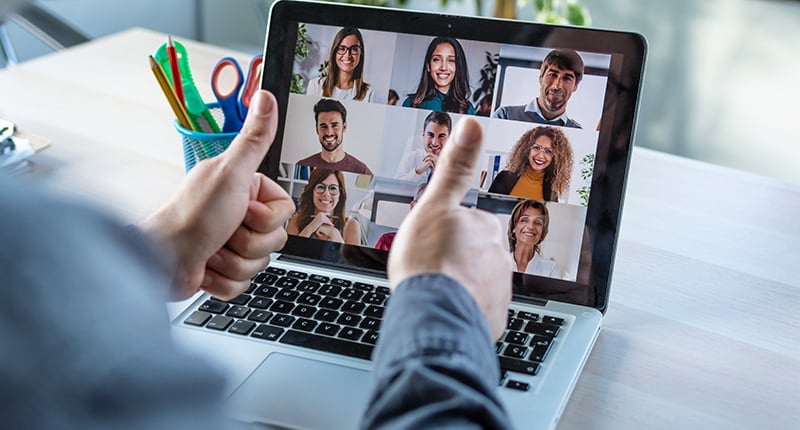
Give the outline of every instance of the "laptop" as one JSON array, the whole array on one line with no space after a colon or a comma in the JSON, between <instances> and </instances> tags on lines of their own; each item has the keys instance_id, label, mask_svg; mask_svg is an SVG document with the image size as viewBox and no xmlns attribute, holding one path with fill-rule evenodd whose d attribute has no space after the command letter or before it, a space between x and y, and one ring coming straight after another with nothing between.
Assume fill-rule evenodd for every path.
<instances>
[{"instance_id":1,"label":"laptop","mask_svg":"<svg viewBox=\"0 0 800 430\"><path fill-rule=\"evenodd\" d=\"M453 123L470 115L483 125L485 141L479 169L462 204L494 213L508 230L509 250L534 249L533 259L517 261L507 331L496 345L502 376L496 388L517 428L542 429L555 428L599 333L608 299L646 49L643 37L632 33L326 3L279 1L272 4L266 36L262 87L276 94L280 116L276 141L259 168L293 196L299 210L286 226L290 233L286 246L252 282L249 291L228 302L201 295L171 322L177 341L206 355L229 376L227 406L232 417L267 428L356 429L370 394L371 352L379 336L383 308L390 299L385 266L393 235L435 170L434 160ZM567 63L544 62L552 51L559 51ZM524 162L540 175L515 174ZM549 125L536 122L558 113Z\"/></svg>"}]
</instances>

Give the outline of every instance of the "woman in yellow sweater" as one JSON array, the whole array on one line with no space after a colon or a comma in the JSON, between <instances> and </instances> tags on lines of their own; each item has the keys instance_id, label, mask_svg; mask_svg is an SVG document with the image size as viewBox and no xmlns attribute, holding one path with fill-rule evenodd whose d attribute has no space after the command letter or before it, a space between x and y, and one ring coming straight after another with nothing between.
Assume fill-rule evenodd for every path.
<instances>
[{"instance_id":1,"label":"woman in yellow sweater","mask_svg":"<svg viewBox=\"0 0 800 430\"><path fill-rule=\"evenodd\" d=\"M550 201L558 201L560 196L564 196L568 190L573 163L573 153L569 141L561 130L555 127L547 126L542 126L531 129L523 134L512 149L505 170L498 173L489 188L489 192L502 194L531 199Z\"/></svg>"}]
</instances>

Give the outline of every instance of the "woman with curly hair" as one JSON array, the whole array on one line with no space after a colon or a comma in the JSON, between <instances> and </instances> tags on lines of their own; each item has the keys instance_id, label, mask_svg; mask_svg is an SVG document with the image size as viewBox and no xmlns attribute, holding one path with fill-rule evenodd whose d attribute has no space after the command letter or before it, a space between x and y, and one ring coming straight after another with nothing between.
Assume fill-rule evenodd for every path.
<instances>
[{"instance_id":1,"label":"woman with curly hair","mask_svg":"<svg viewBox=\"0 0 800 430\"><path fill-rule=\"evenodd\" d=\"M357 245L361 245L361 234L359 222L352 218L345 218L345 212L347 193L346 193L344 176L341 172L322 168L315 168L310 173L308 182L301 193L298 209L294 215L289 219L286 229L287 234L296 235L324 240Z\"/></svg>"},{"instance_id":2,"label":"woman with curly hair","mask_svg":"<svg viewBox=\"0 0 800 430\"><path fill-rule=\"evenodd\" d=\"M549 228L549 212L544 202L533 200L520 200L513 209L508 224L507 237L510 251L515 264L514 269L518 272L551 277L560 277L560 272L556 262L541 255L540 245L547 236Z\"/></svg>"},{"instance_id":3,"label":"woman with curly hair","mask_svg":"<svg viewBox=\"0 0 800 430\"><path fill-rule=\"evenodd\" d=\"M560 129L548 126L542 126L531 129L522 135L511 151L506 168L495 177L488 191L492 193L506 194L524 198L549 201L556 201L568 191L573 162L573 154L569 141Z\"/></svg>"},{"instance_id":4,"label":"woman with curly hair","mask_svg":"<svg viewBox=\"0 0 800 430\"><path fill-rule=\"evenodd\" d=\"M365 82L363 76L365 57L365 49L362 35L356 27L343 27L335 36L330 49L326 74L310 81L306 94L342 100L352 100L372 102L374 98L374 89L369 83Z\"/></svg>"},{"instance_id":5,"label":"woman with curly hair","mask_svg":"<svg viewBox=\"0 0 800 430\"><path fill-rule=\"evenodd\" d=\"M442 112L451 112L465 114L475 114L476 110L469 101L470 92L468 67L465 53L460 43L456 39L448 37L436 37L429 44L426 52L419 83L416 92L408 95L401 106L412 107Z\"/></svg>"}]
</instances>

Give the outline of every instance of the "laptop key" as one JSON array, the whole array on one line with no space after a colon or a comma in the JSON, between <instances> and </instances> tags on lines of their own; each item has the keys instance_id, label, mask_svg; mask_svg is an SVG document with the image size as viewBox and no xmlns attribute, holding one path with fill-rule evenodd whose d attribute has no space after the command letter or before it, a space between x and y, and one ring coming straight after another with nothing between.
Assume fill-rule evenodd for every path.
<instances>
[{"instance_id":1,"label":"laptop key","mask_svg":"<svg viewBox=\"0 0 800 430\"><path fill-rule=\"evenodd\" d=\"M378 332L374 330L368 330L364 336L361 340L362 342L374 345L377 342L378 338Z\"/></svg>"},{"instance_id":2,"label":"laptop key","mask_svg":"<svg viewBox=\"0 0 800 430\"><path fill-rule=\"evenodd\" d=\"M306 279L308 278L308 274L307 273L293 270L290 270L287 274L287 276L294 278L302 279Z\"/></svg>"},{"instance_id":3,"label":"laptop key","mask_svg":"<svg viewBox=\"0 0 800 430\"><path fill-rule=\"evenodd\" d=\"M524 325L525 321L521 319L512 317L508 319L507 325L507 329L510 330L515 330L517 331L522 329Z\"/></svg>"},{"instance_id":4,"label":"laptop key","mask_svg":"<svg viewBox=\"0 0 800 430\"><path fill-rule=\"evenodd\" d=\"M305 347L318 350L362 359L369 360L373 349L372 345L363 344L326 336L294 330L288 330L284 336L280 338L279 342L290 345Z\"/></svg>"},{"instance_id":5,"label":"laptop key","mask_svg":"<svg viewBox=\"0 0 800 430\"><path fill-rule=\"evenodd\" d=\"M315 306L322 300L322 296L308 292L303 294L297 299L297 303L303 304L311 306Z\"/></svg>"},{"instance_id":6,"label":"laptop key","mask_svg":"<svg viewBox=\"0 0 800 430\"><path fill-rule=\"evenodd\" d=\"M529 383L513 380L509 380L506 385L506 387L517 390L523 391L527 391L531 388Z\"/></svg>"},{"instance_id":7,"label":"laptop key","mask_svg":"<svg viewBox=\"0 0 800 430\"><path fill-rule=\"evenodd\" d=\"M505 337L505 341L511 343L521 345L525 345L528 340L530 336L526 333L521 332L512 330L507 332Z\"/></svg>"},{"instance_id":8,"label":"laptop key","mask_svg":"<svg viewBox=\"0 0 800 430\"><path fill-rule=\"evenodd\" d=\"M251 298L251 296L247 294L239 294L238 296L226 302L232 304L237 305L243 305L247 303Z\"/></svg>"},{"instance_id":9,"label":"laptop key","mask_svg":"<svg viewBox=\"0 0 800 430\"><path fill-rule=\"evenodd\" d=\"M380 286L376 288L376 292L382 294L387 295L391 294L391 289L387 287Z\"/></svg>"},{"instance_id":10,"label":"laptop key","mask_svg":"<svg viewBox=\"0 0 800 430\"><path fill-rule=\"evenodd\" d=\"M184 321L185 324L197 326L202 326L211 318L211 314L207 312L201 311L195 311L188 317Z\"/></svg>"},{"instance_id":11,"label":"laptop key","mask_svg":"<svg viewBox=\"0 0 800 430\"><path fill-rule=\"evenodd\" d=\"M334 336L338 333L341 328L339 325L326 322L322 322L316 327L315 333L317 333L330 336Z\"/></svg>"},{"instance_id":12,"label":"laptop key","mask_svg":"<svg viewBox=\"0 0 800 430\"><path fill-rule=\"evenodd\" d=\"M246 335L257 325L253 322L242 320L237 320L230 328L228 331L232 333L243 335Z\"/></svg>"},{"instance_id":13,"label":"laptop key","mask_svg":"<svg viewBox=\"0 0 800 430\"><path fill-rule=\"evenodd\" d=\"M284 301L276 301L269 309L274 312L287 314L291 312L295 305L292 303Z\"/></svg>"},{"instance_id":14,"label":"laptop key","mask_svg":"<svg viewBox=\"0 0 800 430\"><path fill-rule=\"evenodd\" d=\"M341 287L349 287L352 285L352 281L347 280L338 278L335 278L330 281L331 285L333 285Z\"/></svg>"},{"instance_id":15,"label":"laptop key","mask_svg":"<svg viewBox=\"0 0 800 430\"><path fill-rule=\"evenodd\" d=\"M565 322L564 319L550 316L545 316L541 319L543 323L550 324L558 326L562 326Z\"/></svg>"},{"instance_id":16,"label":"laptop key","mask_svg":"<svg viewBox=\"0 0 800 430\"><path fill-rule=\"evenodd\" d=\"M525 356L529 349L530 348L518 345L510 344L506 346L503 355L515 358L522 358Z\"/></svg>"},{"instance_id":17,"label":"laptop key","mask_svg":"<svg viewBox=\"0 0 800 430\"><path fill-rule=\"evenodd\" d=\"M297 290L303 292L315 293L320 287L320 284L321 283L307 280L302 282L298 285Z\"/></svg>"},{"instance_id":18,"label":"laptop key","mask_svg":"<svg viewBox=\"0 0 800 430\"><path fill-rule=\"evenodd\" d=\"M244 318L250 311L250 309L244 306L233 306L232 308L228 310L225 315L228 316L236 318Z\"/></svg>"},{"instance_id":19,"label":"laptop key","mask_svg":"<svg viewBox=\"0 0 800 430\"><path fill-rule=\"evenodd\" d=\"M324 285L318 290L318 294L322 295L323 296L330 296L334 297L339 295L342 289L342 287L334 285L331 285L327 284L329 285Z\"/></svg>"},{"instance_id":20,"label":"laptop key","mask_svg":"<svg viewBox=\"0 0 800 430\"><path fill-rule=\"evenodd\" d=\"M531 321L525 326L524 330L525 332L533 334L552 338L557 336L559 332L560 328L558 326Z\"/></svg>"},{"instance_id":21,"label":"laptop key","mask_svg":"<svg viewBox=\"0 0 800 430\"><path fill-rule=\"evenodd\" d=\"M517 315L518 318L522 318L523 319L536 321L539 319L539 315L537 314L525 311L519 311Z\"/></svg>"},{"instance_id":22,"label":"laptop key","mask_svg":"<svg viewBox=\"0 0 800 430\"><path fill-rule=\"evenodd\" d=\"M313 316L317 309L313 307L304 305L299 305L292 311L292 315L308 318Z\"/></svg>"},{"instance_id":23,"label":"laptop key","mask_svg":"<svg viewBox=\"0 0 800 430\"><path fill-rule=\"evenodd\" d=\"M381 320L370 317L366 317L360 324L359 327L370 330L378 330L380 326L381 322Z\"/></svg>"},{"instance_id":24,"label":"laptop key","mask_svg":"<svg viewBox=\"0 0 800 430\"><path fill-rule=\"evenodd\" d=\"M364 332L363 330L357 328L351 327L345 327L339 332L338 337L350 340L356 340L360 339Z\"/></svg>"},{"instance_id":25,"label":"laptop key","mask_svg":"<svg viewBox=\"0 0 800 430\"><path fill-rule=\"evenodd\" d=\"M300 283L300 279L294 278L283 277L276 281L275 286L279 288L287 289L291 289L295 287Z\"/></svg>"},{"instance_id":26,"label":"laptop key","mask_svg":"<svg viewBox=\"0 0 800 430\"><path fill-rule=\"evenodd\" d=\"M271 285L275 283L278 279L278 275L269 273L264 273L262 272L254 278L255 283Z\"/></svg>"},{"instance_id":27,"label":"laptop key","mask_svg":"<svg viewBox=\"0 0 800 430\"><path fill-rule=\"evenodd\" d=\"M337 323L354 327L358 326L362 318L361 316L345 312L337 319Z\"/></svg>"},{"instance_id":28,"label":"laptop key","mask_svg":"<svg viewBox=\"0 0 800 430\"><path fill-rule=\"evenodd\" d=\"M272 274L280 276L284 276L286 274L286 270L284 269L273 267L267 267L265 271Z\"/></svg>"},{"instance_id":29,"label":"laptop key","mask_svg":"<svg viewBox=\"0 0 800 430\"><path fill-rule=\"evenodd\" d=\"M341 308L342 311L357 314L361 313L365 309L366 305L363 303L355 301L347 301Z\"/></svg>"},{"instance_id":30,"label":"laptop key","mask_svg":"<svg viewBox=\"0 0 800 430\"><path fill-rule=\"evenodd\" d=\"M273 341L277 340L284 331L284 329L277 327L264 324L261 324L252 332L251 337L267 340Z\"/></svg>"},{"instance_id":31,"label":"laptop key","mask_svg":"<svg viewBox=\"0 0 800 430\"><path fill-rule=\"evenodd\" d=\"M250 301L251 302L247 305L253 308L260 309L266 309L272 305L273 301L272 299L265 298L259 297L255 297Z\"/></svg>"},{"instance_id":32,"label":"laptop key","mask_svg":"<svg viewBox=\"0 0 800 430\"><path fill-rule=\"evenodd\" d=\"M270 320L270 324L282 327L290 327L296 318L293 316L282 314L277 314Z\"/></svg>"},{"instance_id":33,"label":"laptop key","mask_svg":"<svg viewBox=\"0 0 800 430\"><path fill-rule=\"evenodd\" d=\"M315 274L313 274L308 278L312 281L320 283L328 283L330 279L329 277Z\"/></svg>"},{"instance_id":34,"label":"laptop key","mask_svg":"<svg viewBox=\"0 0 800 430\"><path fill-rule=\"evenodd\" d=\"M292 326L292 328L304 331L311 331L317 326L318 322L305 318L299 318Z\"/></svg>"},{"instance_id":35,"label":"laptop key","mask_svg":"<svg viewBox=\"0 0 800 430\"><path fill-rule=\"evenodd\" d=\"M364 292L351 288L345 288L339 296L341 299L348 300L359 300L364 294Z\"/></svg>"},{"instance_id":36,"label":"laptop key","mask_svg":"<svg viewBox=\"0 0 800 430\"><path fill-rule=\"evenodd\" d=\"M368 292L370 292L375 288L373 285L366 283L360 282L356 282L353 284L353 288Z\"/></svg>"},{"instance_id":37,"label":"laptop key","mask_svg":"<svg viewBox=\"0 0 800 430\"><path fill-rule=\"evenodd\" d=\"M368 308L362 313L366 316L380 319L383 315L384 309L384 307L371 305L371 306L366 307Z\"/></svg>"},{"instance_id":38,"label":"laptop key","mask_svg":"<svg viewBox=\"0 0 800 430\"><path fill-rule=\"evenodd\" d=\"M383 294L377 293L369 293L364 296L363 301L368 304L375 305L383 305L386 300L387 296Z\"/></svg>"},{"instance_id":39,"label":"laptop key","mask_svg":"<svg viewBox=\"0 0 800 430\"><path fill-rule=\"evenodd\" d=\"M270 319L273 315L272 313L267 311L262 310L258 310L253 312L248 316L248 320L262 323L265 322Z\"/></svg>"},{"instance_id":40,"label":"laptop key","mask_svg":"<svg viewBox=\"0 0 800 430\"><path fill-rule=\"evenodd\" d=\"M500 356L498 357L501 369L508 371L523 373L531 375L536 375L539 369L540 365L539 363L531 362L523 360Z\"/></svg>"},{"instance_id":41,"label":"laptop key","mask_svg":"<svg viewBox=\"0 0 800 430\"><path fill-rule=\"evenodd\" d=\"M340 314L338 311L327 309L321 309L314 315L314 319L321 321L328 322L334 322L338 318Z\"/></svg>"},{"instance_id":42,"label":"laptop key","mask_svg":"<svg viewBox=\"0 0 800 430\"><path fill-rule=\"evenodd\" d=\"M538 345L533 347L532 351L529 358L532 361L543 362L546 356L549 349L549 345Z\"/></svg>"},{"instance_id":43,"label":"laptop key","mask_svg":"<svg viewBox=\"0 0 800 430\"><path fill-rule=\"evenodd\" d=\"M278 288L271 286L262 286L254 290L254 294L258 296L270 298L274 297L279 291Z\"/></svg>"},{"instance_id":44,"label":"laptop key","mask_svg":"<svg viewBox=\"0 0 800 430\"><path fill-rule=\"evenodd\" d=\"M211 319L206 326L206 328L217 330L224 330L228 328L234 319L229 317L218 315Z\"/></svg>"},{"instance_id":45,"label":"laptop key","mask_svg":"<svg viewBox=\"0 0 800 430\"><path fill-rule=\"evenodd\" d=\"M327 297L319 303L319 307L333 310L337 310L341 307L344 302L340 299L332 297Z\"/></svg>"},{"instance_id":46,"label":"laptop key","mask_svg":"<svg viewBox=\"0 0 800 430\"><path fill-rule=\"evenodd\" d=\"M212 313L219 314L223 313L227 310L229 306L227 303L213 300L206 300L199 308L199 310Z\"/></svg>"}]
</instances>

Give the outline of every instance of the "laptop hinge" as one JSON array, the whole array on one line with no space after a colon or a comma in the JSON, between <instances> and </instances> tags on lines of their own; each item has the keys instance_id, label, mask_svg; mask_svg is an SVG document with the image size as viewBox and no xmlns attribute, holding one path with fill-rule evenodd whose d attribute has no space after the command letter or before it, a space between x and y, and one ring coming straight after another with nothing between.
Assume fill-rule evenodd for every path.
<instances>
[{"instance_id":1,"label":"laptop hinge","mask_svg":"<svg viewBox=\"0 0 800 430\"><path fill-rule=\"evenodd\" d=\"M538 306L547 306L548 300L536 298L528 297L522 295L514 294L512 298L512 303L517 302L521 302Z\"/></svg>"}]
</instances>

